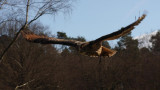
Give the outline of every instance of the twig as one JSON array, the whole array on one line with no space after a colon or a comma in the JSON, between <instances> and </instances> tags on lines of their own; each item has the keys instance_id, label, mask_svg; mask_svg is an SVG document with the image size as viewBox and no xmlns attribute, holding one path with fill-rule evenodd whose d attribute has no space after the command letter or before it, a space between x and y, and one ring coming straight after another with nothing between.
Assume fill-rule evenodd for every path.
<instances>
[{"instance_id":1,"label":"twig","mask_svg":"<svg viewBox=\"0 0 160 90\"><path fill-rule=\"evenodd\" d=\"M0 57L0 63L1 63L5 54L13 44L17 39L21 31L22 30L28 26L27 22L28 24L28 14L29 4L30 0L28 0L26 11L26 21L24 25L25 26L21 26L23 27L18 31L16 35L8 46L3 52Z\"/></svg>"},{"instance_id":2,"label":"twig","mask_svg":"<svg viewBox=\"0 0 160 90\"><path fill-rule=\"evenodd\" d=\"M0 25L7 22L14 21L19 22L21 25L21 21L14 19L7 19L9 20L4 20L0 22Z\"/></svg>"},{"instance_id":3,"label":"twig","mask_svg":"<svg viewBox=\"0 0 160 90\"><path fill-rule=\"evenodd\" d=\"M27 85L31 82L33 82L35 79L32 80L27 82L21 85L17 86L16 86L15 90L19 90L18 89Z\"/></svg>"},{"instance_id":4,"label":"twig","mask_svg":"<svg viewBox=\"0 0 160 90\"><path fill-rule=\"evenodd\" d=\"M24 25L17 33L15 37L14 37L12 41L3 52L0 57L0 63L1 63L5 54L13 44L17 39L21 31L24 27Z\"/></svg>"}]
</instances>

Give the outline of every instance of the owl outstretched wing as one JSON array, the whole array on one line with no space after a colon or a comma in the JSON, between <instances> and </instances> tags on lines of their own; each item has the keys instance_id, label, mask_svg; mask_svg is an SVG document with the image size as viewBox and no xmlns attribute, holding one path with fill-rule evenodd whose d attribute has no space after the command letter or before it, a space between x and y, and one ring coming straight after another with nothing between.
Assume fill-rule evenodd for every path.
<instances>
[{"instance_id":1,"label":"owl outstretched wing","mask_svg":"<svg viewBox=\"0 0 160 90\"><path fill-rule=\"evenodd\" d=\"M100 42L107 40L113 40L125 35L126 34L128 33L135 28L135 26L139 25L141 22L146 16L146 14L143 14L142 16L137 19L139 20L137 20L131 24L123 28L122 28L119 30L107 35L105 35L91 42L95 43Z\"/></svg>"},{"instance_id":2,"label":"owl outstretched wing","mask_svg":"<svg viewBox=\"0 0 160 90\"><path fill-rule=\"evenodd\" d=\"M74 40L60 39L52 37L50 37L42 35L37 35L32 32L28 29L23 29L21 32L23 37L28 41L31 42L35 43L48 44L59 44L71 46L76 47L77 45L82 43L82 42Z\"/></svg>"}]
</instances>

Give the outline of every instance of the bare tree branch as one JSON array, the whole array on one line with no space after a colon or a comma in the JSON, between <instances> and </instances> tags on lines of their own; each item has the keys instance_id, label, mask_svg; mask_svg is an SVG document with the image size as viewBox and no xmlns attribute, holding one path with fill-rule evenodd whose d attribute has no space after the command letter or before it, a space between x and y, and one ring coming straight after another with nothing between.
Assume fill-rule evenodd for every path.
<instances>
[{"instance_id":1,"label":"bare tree branch","mask_svg":"<svg viewBox=\"0 0 160 90\"><path fill-rule=\"evenodd\" d=\"M43 12L40 14L29 22L28 25L29 25L34 21L38 19L38 18L44 14Z\"/></svg>"},{"instance_id":2,"label":"bare tree branch","mask_svg":"<svg viewBox=\"0 0 160 90\"><path fill-rule=\"evenodd\" d=\"M26 28L28 22L28 18L29 8L30 0L28 0L27 4L26 13L26 19L25 23L26 27L25 25Z\"/></svg>"},{"instance_id":3,"label":"bare tree branch","mask_svg":"<svg viewBox=\"0 0 160 90\"><path fill-rule=\"evenodd\" d=\"M46 14L50 14L48 13L52 14L55 13L59 10L63 9L64 8L68 8L68 5L71 5L66 2L69 2L69 0L50 0L46 2L44 2L44 4L39 8L38 9L36 14L34 18L28 22L28 20L29 8L31 4L30 5L30 0L28 0L26 7L26 12L25 16L26 14L25 24L20 28L15 36L12 41L4 51L4 53L3 51L0 57L0 64L2 61L3 57L5 54L17 39L22 29L23 30L25 28L29 27L27 26L29 25L33 22L39 18L43 15ZM32 4L35 3L39 3L37 2L33 2Z\"/></svg>"},{"instance_id":4,"label":"bare tree branch","mask_svg":"<svg viewBox=\"0 0 160 90\"><path fill-rule=\"evenodd\" d=\"M29 9L28 11L29 7L29 4L30 0L28 0L26 10L26 21L24 26L22 26L22 28L18 31L16 35L8 46L3 52L0 57L0 61L1 59L0 63L1 63L5 54L14 43L17 39L22 29L27 27L28 26L27 22L28 24L28 13Z\"/></svg>"},{"instance_id":5,"label":"bare tree branch","mask_svg":"<svg viewBox=\"0 0 160 90\"><path fill-rule=\"evenodd\" d=\"M3 52L0 57L0 61L1 59L0 63L1 63L5 54L13 44L17 39L21 31L26 25L24 26L18 31L16 35L13 39L12 41Z\"/></svg>"},{"instance_id":6,"label":"bare tree branch","mask_svg":"<svg viewBox=\"0 0 160 90\"><path fill-rule=\"evenodd\" d=\"M7 19L9 20L4 20L0 22L0 25L7 22L13 21L14 23L14 21L20 23L21 25L22 22L16 19Z\"/></svg>"},{"instance_id":7,"label":"bare tree branch","mask_svg":"<svg viewBox=\"0 0 160 90\"><path fill-rule=\"evenodd\" d=\"M15 90L19 90L18 89L23 87L34 81L35 79L32 80L27 82L21 85L17 86L16 86Z\"/></svg>"}]
</instances>

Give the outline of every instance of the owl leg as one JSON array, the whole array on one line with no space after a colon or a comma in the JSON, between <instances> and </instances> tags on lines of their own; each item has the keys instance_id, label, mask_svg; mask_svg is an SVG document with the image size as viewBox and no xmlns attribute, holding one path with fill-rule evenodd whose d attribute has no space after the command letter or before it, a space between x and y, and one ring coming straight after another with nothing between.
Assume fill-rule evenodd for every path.
<instances>
[{"instance_id":1,"label":"owl leg","mask_svg":"<svg viewBox=\"0 0 160 90\"><path fill-rule=\"evenodd\" d=\"M107 56L110 57L114 55L114 53L115 55L117 51L113 50L110 49L103 46L102 45L102 49L101 56L105 56L103 57Z\"/></svg>"}]
</instances>

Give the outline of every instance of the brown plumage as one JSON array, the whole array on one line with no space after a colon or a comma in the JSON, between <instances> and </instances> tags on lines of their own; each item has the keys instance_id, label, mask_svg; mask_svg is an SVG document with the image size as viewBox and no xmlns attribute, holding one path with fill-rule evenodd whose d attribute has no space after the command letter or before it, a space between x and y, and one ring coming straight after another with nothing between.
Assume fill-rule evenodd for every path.
<instances>
[{"instance_id":1,"label":"brown plumage","mask_svg":"<svg viewBox=\"0 0 160 90\"><path fill-rule=\"evenodd\" d=\"M131 24L117 31L107 35L105 35L95 40L87 42L83 42L74 40L56 39L58 38L49 37L40 35L37 35L31 32L30 30L26 29L22 30L21 32L23 36L26 40L34 43L49 44L59 44L66 45L74 47L81 53L85 55L92 56L92 57L101 56L105 56L103 57L107 56L110 57L114 55L117 51L113 50L110 49L103 46L102 45L102 41L111 40L113 40L125 35L126 34L128 33L136 27L134 26L136 26L144 19L146 15L144 13L142 16L137 19L139 20L137 20Z\"/></svg>"}]
</instances>

